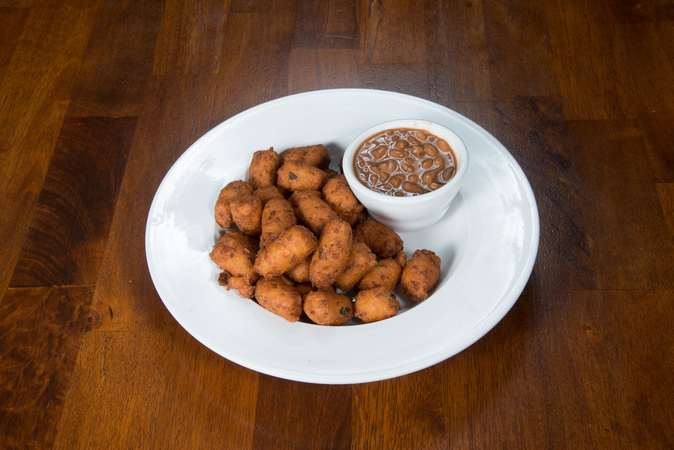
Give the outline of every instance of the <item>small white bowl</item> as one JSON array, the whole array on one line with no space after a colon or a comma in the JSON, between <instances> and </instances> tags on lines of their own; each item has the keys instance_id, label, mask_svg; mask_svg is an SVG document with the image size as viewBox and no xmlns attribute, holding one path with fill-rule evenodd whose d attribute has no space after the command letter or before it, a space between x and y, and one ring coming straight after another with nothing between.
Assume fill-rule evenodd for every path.
<instances>
[{"instance_id":1,"label":"small white bowl","mask_svg":"<svg viewBox=\"0 0 674 450\"><path fill-rule=\"evenodd\" d=\"M371 217L381 223L397 231L413 231L427 227L437 222L447 211L453 199L458 193L469 163L469 154L463 141L456 133L441 125L429 121L413 119L401 119L380 124L366 130L357 137L346 149L342 162L342 169L348 183L354 194L367 209ZM446 141L450 146L456 158L457 169L453 178L443 186L434 191L414 196L397 197L376 192L366 187L356 178L353 165L355 153L362 143L372 136L387 129L407 128L424 130Z\"/></svg>"}]
</instances>

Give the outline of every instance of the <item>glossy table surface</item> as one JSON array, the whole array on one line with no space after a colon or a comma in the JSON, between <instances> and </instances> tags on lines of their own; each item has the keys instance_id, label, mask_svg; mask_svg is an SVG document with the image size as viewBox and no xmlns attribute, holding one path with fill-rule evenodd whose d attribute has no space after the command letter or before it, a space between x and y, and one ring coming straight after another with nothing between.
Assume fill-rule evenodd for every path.
<instances>
[{"instance_id":1,"label":"glossy table surface","mask_svg":"<svg viewBox=\"0 0 674 450\"><path fill-rule=\"evenodd\" d=\"M674 440L674 137L674 1L523 0L312 2L306 0L222 1L0 0L0 448L173 448L292 449L561 448L662 449ZM505 146L522 168L535 194L540 220L540 243L532 275L512 309L482 338L458 354L422 370L389 379L357 384L310 384L262 374L225 359L195 340L168 311L151 280L145 253L145 228L152 200L168 170L193 143L218 124L257 105L294 94L334 88L374 89L410 95L452 109L478 124Z\"/></svg>"}]
</instances>

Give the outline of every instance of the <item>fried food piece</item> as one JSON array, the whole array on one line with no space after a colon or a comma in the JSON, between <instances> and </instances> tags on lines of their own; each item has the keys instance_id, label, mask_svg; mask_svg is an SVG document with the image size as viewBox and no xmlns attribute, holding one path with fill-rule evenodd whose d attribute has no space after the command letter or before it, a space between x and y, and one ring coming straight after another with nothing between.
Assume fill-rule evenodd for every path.
<instances>
[{"instance_id":1,"label":"fried food piece","mask_svg":"<svg viewBox=\"0 0 674 450\"><path fill-rule=\"evenodd\" d=\"M332 169L329 168L324 170L324 171L326 175L326 179L325 177L326 182L332 178L340 176L340 174L336 171Z\"/></svg>"},{"instance_id":2,"label":"fried food piece","mask_svg":"<svg viewBox=\"0 0 674 450\"><path fill-rule=\"evenodd\" d=\"M249 169L248 183L255 189L268 186L275 186L277 182L277 172L283 163L283 159L278 153L274 151L273 147L267 150L256 151L253 155Z\"/></svg>"},{"instance_id":3,"label":"fried food piece","mask_svg":"<svg viewBox=\"0 0 674 450\"><path fill-rule=\"evenodd\" d=\"M298 224L292 205L286 199L270 199L263 208L261 220L261 227L260 248L263 249L289 229Z\"/></svg>"},{"instance_id":4,"label":"fried food piece","mask_svg":"<svg viewBox=\"0 0 674 450\"><path fill-rule=\"evenodd\" d=\"M356 227L354 239L363 241L379 258L391 258L403 249L403 241L395 231L376 221L371 219L367 219L361 223Z\"/></svg>"},{"instance_id":5,"label":"fried food piece","mask_svg":"<svg viewBox=\"0 0 674 450\"><path fill-rule=\"evenodd\" d=\"M405 267L407 263L407 257L405 253L401 251L400 250L393 258L395 261L399 263L401 267Z\"/></svg>"},{"instance_id":6,"label":"fried food piece","mask_svg":"<svg viewBox=\"0 0 674 450\"><path fill-rule=\"evenodd\" d=\"M327 204L344 220L353 226L364 219L362 214L364 207L355 196L342 174L327 181L323 187L322 192L322 197Z\"/></svg>"},{"instance_id":7,"label":"fried food piece","mask_svg":"<svg viewBox=\"0 0 674 450\"><path fill-rule=\"evenodd\" d=\"M291 322L295 322L299 319L302 312L302 298L295 288L287 283L279 277L262 278L257 284L255 290L255 298L260 305L267 310L282 317Z\"/></svg>"},{"instance_id":8,"label":"fried food piece","mask_svg":"<svg viewBox=\"0 0 674 450\"><path fill-rule=\"evenodd\" d=\"M286 276L296 283L305 283L310 282L310 268L312 257L312 255L309 255L303 260L298 264L287 272L286 271Z\"/></svg>"},{"instance_id":9,"label":"fried food piece","mask_svg":"<svg viewBox=\"0 0 674 450\"><path fill-rule=\"evenodd\" d=\"M358 292L355 298L354 306L355 310L354 316L366 323L374 322L386 319L395 316L401 308L400 304L394 292L383 287L374 288Z\"/></svg>"},{"instance_id":10,"label":"fried food piece","mask_svg":"<svg viewBox=\"0 0 674 450\"><path fill-rule=\"evenodd\" d=\"M417 303L428 298L429 292L435 285L439 278L441 266L441 259L433 251L423 249L421 250L416 250L408 262L403 271L401 281L402 292L409 297L413 302Z\"/></svg>"},{"instance_id":11,"label":"fried food piece","mask_svg":"<svg viewBox=\"0 0 674 450\"><path fill-rule=\"evenodd\" d=\"M264 207L269 200L274 199L285 199L285 196L281 192L277 186L267 186L265 187L259 188L254 191L253 194L260 199Z\"/></svg>"},{"instance_id":12,"label":"fried food piece","mask_svg":"<svg viewBox=\"0 0 674 450\"><path fill-rule=\"evenodd\" d=\"M305 225L318 235L320 235L325 225L331 221L339 218L329 205L322 200L318 191L295 191L288 200L294 208L295 214L299 222Z\"/></svg>"},{"instance_id":13,"label":"fried food piece","mask_svg":"<svg viewBox=\"0 0 674 450\"><path fill-rule=\"evenodd\" d=\"M236 225L242 233L251 236L256 237L260 236L261 232L262 203L258 197L251 194L238 197L231 201L229 205L233 220Z\"/></svg>"},{"instance_id":14,"label":"fried food piece","mask_svg":"<svg viewBox=\"0 0 674 450\"><path fill-rule=\"evenodd\" d=\"M384 287L389 290L394 291L400 282L403 268L392 258L388 258L381 260L366 273L356 285L356 289L359 291L371 289L377 287Z\"/></svg>"},{"instance_id":15,"label":"fried food piece","mask_svg":"<svg viewBox=\"0 0 674 450\"><path fill-rule=\"evenodd\" d=\"M245 278L250 285L254 284L260 277L253 267L259 245L257 240L244 235L230 227L214 247L209 255L213 262L232 276Z\"/></svg>"},{"instance_id":16,"label":"fried food piece","mask_svg":"<svg viewBox=\"0 0 674 450\"><path fill-rule=\"evenodd\" d=\"M336 326L343 325L349 322L353 316L353 305L351 300L348 296L341 294L318 290L310 292L305 295L303 307L304 311L311 320L317 324L329 326Z\"/></svg>"},{"instance_id":17,"label":"fried food piece","mask_svg":"<svg viewBox=\"0 0 674 450\"><path fill-rule=\"evenodd\" d=\"M228 278L227 289L233 289L237 290L240 296L244 298L252 299L254 297L255 289L255 285L250 283L245 277L232 277L234 276Z\"/></svg>"},{"instance_id":18,"label":"fried food piece","mask_svg":"<svg viewBox=\"0 0 674 450\"><path fill-rule=\"evenodd\" d=\"M312 190L319 190L324 186L326 175L324 171L313 166L297 161L287 161L278 169L278 179L276 184L291 191Z\"/></svg>"},{"instance_id":19,"label":"fried food piece","mask_svg":"<svg viewBox=\"0 0 674 450\"><path fill-rule=\"evenodd\" d=\"M350 225L346 222L340 219L336 219L327 223L324 227L320 236L317 249L313 255L310 267L310 279L313 285L320 289L325 289L332 285L340 274L345 270L352 247L352 230Z\"/></svg>"},{"instance_id":20,"label":"fried food piece","mask_svg":"<svg viewBox=\"0 0 674 450\"><path fill-rule=\"evenodd\" d=\"M326 148L321 144L308 146L292 148L281 153L284 162L293 161L301 162L322 169L328 169L330 162L330 157Z\"/></svg>"},{"instance_id":21,"label":"fried food piece","mask_svg":"<svg viewBox=\"0 0 674 450\"><path fill-rule=\"evenodd\" d=\"M375 254L371 252L367 245L360 241L354 241L352 247L352 249L349 255L346 268L338 277L332 285L344 292L350 291L361 279L369 270L377 264L377 259Z\"/></svg>"},{"instance_id":22,"label":"fried food piece","mask_svg":"<svg viewBox=\"0 0 674 450\"><path fill-rule=\"evenodd\" d=\"M288 271L312 253L317 247L318 241L314 234L308 229L301 225L296 225L288 230L283 234L259 252L253 266L256 272L265 277L271 277L280 275Z\"/></svg>"},{"instance_id":23,"label":"fried food piece","mask_svg":"<svg viewBox=\"0 0 674 450\"><path fill-rule=\"evenodd\" d=\"M229 203L236 198L245 195L249 195L253 193L253 188L245 181L238 180L228 183L220 192L215 207L215 218L217 223L221 226L227 228L231 227L233 225L233 221L229 207Z\"/></svg>"}]
</instances>

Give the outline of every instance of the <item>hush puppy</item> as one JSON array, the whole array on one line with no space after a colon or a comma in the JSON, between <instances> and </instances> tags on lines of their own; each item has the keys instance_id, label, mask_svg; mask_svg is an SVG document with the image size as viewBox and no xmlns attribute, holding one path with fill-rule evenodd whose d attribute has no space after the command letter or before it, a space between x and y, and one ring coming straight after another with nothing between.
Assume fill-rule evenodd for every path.
<instances>
[{"instance_id":1,"label":"hush puppy","mask_svg":"<svg viewBox=\"0 0 674 450\"><path fill-rule=\"evenodd\" d=\"M296 225L288 230L278 238L272 242L258 253L253 266L256 272L265 277L271 277L280 275L288 271L312 253L316 249L318 241L314 234L308 229L301 225Z\"/></svg>"},{"instance_id":2,"label":"hush puppy","mask_svg":"<svg viewBox=\"0 0 674 450\"><path fill-rule=\"evenodd\" d=\"M375 287L384 287L392 291L394 291L400 282L403 269L398 262L391 258L387 258L382 260L381 260L366 273L356 285L356 289L359 291L371 289Z\"/></svg>"},{"instance_id":3,"label":"hush puppy","mask_svg":"<svg viewBox=\"0 0 674 450\"><path fill-rule=\"evenodd\" d=\"M244 235L234 229L230 228L219 240L213 248L209 256L213 262L232 276L245 278L250 284L254 284L259 278L259 274L254 270L253 266L258 250L259 245L256 239Z\"/></svg>"},{"instance_id":4,"label":"hush puppy","mask_svg":"<svg viewBox=\"0 0 674 450\"><path fill-rule=\"evenodd\" d=\"M253 188L256 189L268 186L275 186L277 182L277 172L279 168L283 163L283 159L278 153L274 151L273 147L267 150L256 151L253 155L249 169L249 174L248 181Z\"/></svg>"},{"instance_id":5,"label":"hush puppy","mask_svg":"<svg viewBox=\"0 0 674 450\"><path fill-rule=\"evenodd\" d=\"M356 227L354 239L363 241L379 258L388 258L392 257L403 250L403 241L395 231L372 219L365 220Z\"/></svg>"},{"instance_id":6,"label":"hush puppy","mask_svg":"<svg viewBox=\"0 0 674 450\"><path fill-rule=\"evenodd\" d=\"M259 237L261 232L261 221L263 206L259 198L251 194L238 197L233 200L229 203L233 221L242 233L249 236Z\"/></svg>"},{"instance_id":7,"label":"hush puppy","mask_svg":"<svg viewBox=\"0 0 674 450\"><path fill-rule=\"evenodd\" d=\"M311 320L317 324L321 325L334 326L343 325L349 322L353 316L353 305L351 299L346 295L318 290L309 292L304 296L304 302L303 307L304 311Z\"/></svg>"},{"instance_id":8,"label":"hush puppy","mask_svg":"<svg viewBox=\"0 0 674 450\"><path fill-rule=\"evenodd\" d=\"M421 250L416 250L403 270L401 281L402 292L409 297L413 302L417 303L428 298L429 292L437 282L439 278L441 266L441 260L433 251L423 249Z\"/></svg>"},{"instance_id":9,"label":"hush puppy","mask_svg":"<svg viewBox=\"0 0 674 450\"><path fill-rule=\"evenodd\" d=\"M321 143L317 145L314 145L292 148L281 153L284 162L293 161L303 162L303 163L322 169L328 169L330 162L330 157L328 151Z\"/></svg>"},{"instance_id":10,"label":"hush puppy","mask_svg":"<svg viewBox=\"0 0 674 450\"><path fill-rule=\"evenodd\" d=\"M259 280L255 289L255 298L260 305L269 311L282 317L291 322L295 322L299 319L302 312L302 297L293 286L287 283L279 277L270 277Z\"/></svg>"},{"instance_id":11,"label":"hush puppy","mask_svg":"<svg viewBox=\"0 0 674 450\"><path fill-rule=\"evenodd\" d=\"M291 191L312 190L320 190L325 182L326 175L324 171L313 166L297 161L287 161L279 168L277 184L282 187Z\"/></svg>"},{"instance_id":12,"label":"hush puppy","mask_svg":"<svg viewBox=\"0 0 674 450\"><path fill-rule=\"evenodd\" d=\"M308 190L306 191L297 191L292 194L288 200L293 207L296 216L299 222L305 225L318 235L320 235L325 224L331 221L339 218L338 216L326 202L321 199L320 192Z\"/></svg>"},{"instance_id":13,"label":"hush puppy","mask_svg":"<svg viewBox=\"0 0 674 450\"><path fill-rule=\"evenodd\" d=\"M217 223L221 226L227 228L231 227L233 225L233 221L229 206L230 202L236 198L245 195L250 195L254 191L251 185L244 181L239 180L228 183L220 192L215 207L215 218Z\"/></svg>"},{"instance_id":14,"label":"hush puppy","mask_svg":"<svg viewBox=\"0 0 674 450\"><path fill-rule=\"evenodd\" d=\"M346 268L338 277L332 285L344 292L350 291L361 279L369 270L377 264L377 260L376 256L363 242L355 241L352 246L352 249L349 255Z\"/></svg>"},{"instance_id":15,"label":"hush puppy","mask_svg":"<svg viewBox=\"0 0 674 450\"><path fill-rule=\"evenodd\" d=\"M352 230L350 225L342 219L336 219L326 224L319 238L317 250L313 254L310 267L310 279L313 285L320 289L325 289L332 285L341 273L345 270L352 247Z\"/></svg>"},{"instance_id":16,"label":"hush puppy","mask_svg":"<svg viewBox=\"0 0 674 450\"><path fill-rule=\"evenodd\" d=\"M354 307L355 309L354 316L366 323L374 322L386 319L395 316L401 308L400 304L394 292L384 287L378 287L358 292L355 298Z\"/></svg>"},{"instance_id":17,"label":"hush puppy","mask_svg":"<svg viewBox=\"0 0 674 450\"><path fill-rule=\"evenodd\" d=\"M264 207L262 212L261 223L261 227L260 248L263 249L289 229L298 224L292 207L288 201L284 199L279 199L275 198L268 201Z\"/></svg>"}]
</instances>

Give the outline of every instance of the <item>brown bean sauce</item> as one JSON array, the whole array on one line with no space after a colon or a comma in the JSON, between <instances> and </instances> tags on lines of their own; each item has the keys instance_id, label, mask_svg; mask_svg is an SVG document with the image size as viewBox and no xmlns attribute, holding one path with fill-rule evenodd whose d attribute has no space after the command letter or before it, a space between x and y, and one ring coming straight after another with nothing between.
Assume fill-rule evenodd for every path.
<instances>
[{"instance_id":1,"label":"brown bean sauce","mask_svg":"<svg viewBox=\"0 0 674 450\"><path fill-rule=\"evenodd\" d=\"M456 161L453 151L447 142L424 130L404 128L387 130L372 136L363 142L355 154L353 165L357 179L365 186L374 191L393 196L414 196L434 191L447 183L456 173Z\"/></svg>"}]
</instances>

